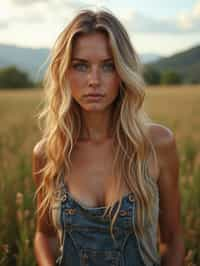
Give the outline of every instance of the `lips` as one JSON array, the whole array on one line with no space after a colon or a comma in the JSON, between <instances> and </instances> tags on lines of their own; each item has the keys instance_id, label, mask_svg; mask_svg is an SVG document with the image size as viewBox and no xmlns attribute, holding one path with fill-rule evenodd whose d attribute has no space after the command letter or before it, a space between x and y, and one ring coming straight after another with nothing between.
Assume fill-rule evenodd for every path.
<instances>
[{"instance_id":1,"label":"lips","mask_svg":"<svg viewBox=\"0 0 200 266\"><path fill-rule=\"evenodd\" d=\"M103 94L96 94L93 93L84 95L86 97L103 97Z\"/></svg>"},{"instance_id":2,"label":"lips","mask_svg":"<svg viewBox=\"0 0 200 266\"><path fill-rule=\"evenodd\" d=\"M92 93L90 94L84 95L84 99L85 97L86 101L93 102L98 102L102 100L104 96L105 95L100 94Z\"/></svg>"}]
</instances>

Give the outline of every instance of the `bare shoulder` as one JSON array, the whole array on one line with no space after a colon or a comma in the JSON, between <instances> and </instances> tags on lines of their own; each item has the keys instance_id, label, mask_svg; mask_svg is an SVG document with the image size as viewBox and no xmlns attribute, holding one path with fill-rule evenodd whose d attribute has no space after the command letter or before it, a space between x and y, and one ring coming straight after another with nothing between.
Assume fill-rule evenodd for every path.
<instances>
[{"instance_id":1,"label":"bare shoulder","mask_svg":"<svg viewBox=\"0 0 200 266\"><path fill-rule=\"evenodd\" d=\"M164 126L155 124L151 126L150 130L153 142L157 151L158 162L159 166L159 176L158 180L159 198L159 224L161 236L161 242L167 244L172 243L173 239L177 237L179 244L182 237L182 232L180 215L181 205L181 196L179 188L179 169L180 161L177 148L176 139L174 133L168 128Z\"/></svg>"},{"instance_id":2,"label":"bare shoulder","mask_svg":"<svg viewBox=\"0 0 200 266\"><path fill-rule=\"evenodd\" d=\"M169 128L163 125L155 123L151 123L149 127L149 136L157 152L158 156L160 156L160 158L161 160L164 155L165 159L166 159L167 156L171 156L173 152L176 148L176 141L175 136L172 130Z\"/></svg>"},{"instance_id":3,"label":"bare shoulder","mask_svg":"<svg viewBox=\"0 0 200 266\"><path fill-rule=\"evenodd\" d=\"M44 147L45 141L42 139L37 142L33 148L32 155L32 162L33 178L36 185L38 185L41 181L41 175L36 173L38 171L42 169L44 165L45 161L44 152Z\"/></svg>"},{"instance_id":4,"label":"bare shoulder","mask_svg":"<svg viewBox=\"0 0 200 266\"><path fill-rule=\"evenodd\" d=\"M156 149L157 148L162 148L167 146L171 144L175 139L173 131L169 128L161 124L155 123L151 123L149 126L149 135Z\"/></svg>"},{"instance_id":5,"label":"bare shoulder","mask_svg":"<svg viewBox=\"0 0 200 266\"><path fill-rule=\"evenodd\" d=\"M155 123L151 123L149 127L149 136L155 148L157 154L159 169L159 179L167 178L165 177L168 176L168 178L173 178L173 176L177 176L178 172L179 164L179 160L177 148L176 139L174 134L172 130L165 126L160 124Z\"/></svg>"},{"instance_id":6,"label":"bare shoulder","mask_svg":"<svg viewBox=\"0 0 200 266\"><path fill-rule=\"evenodd\" d=\"M42 139L38 141L33 148L33 155L37 157L42 157L43 153L44 153L44 149L45 141L46 140Z\"/></svg>"},{"instance_id":7,"label":"bare shoulder","mask_svg":"<svg viewBox=\"0 0 200 266\"><path fill-rule=\"evenodd\" d=\"M36 188L41 184L43 176L40 170L45 166L44 149L44 144L45 144L44 140L41 140L37 142L33 148L32 157L32 174L34 182L35 182ZM53 236L54 237L56 236L56 232L51 219L47 210L46 210L40 220L37 215L36 224L36 230L41 232L49 236ZM37 195L37 209L38 209L43 200L43 196L41 192L40 191Z\"/></svg>"}]
</instances>

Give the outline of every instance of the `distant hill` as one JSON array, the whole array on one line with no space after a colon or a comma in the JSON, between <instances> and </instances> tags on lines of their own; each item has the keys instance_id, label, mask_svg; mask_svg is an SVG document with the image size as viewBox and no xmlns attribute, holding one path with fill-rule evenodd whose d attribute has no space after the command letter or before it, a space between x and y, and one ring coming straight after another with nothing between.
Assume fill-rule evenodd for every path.
<instances>
[{"instance_id":1,"label":"distant hill","mask_svg":"<svg viewBox=\"0 0 200 266\"><path fill-rule=\"evenodd\" d=\"M145 54L141 54L140 57L141 60L143 64L152 63L159 60L159 59L163 58L163 57L157 54L153 53L143 53Z\"/></svg>"},{"instance_id":2,"label":"distant hill","mask_svg":"<svg viewBox=\"0 0 200 266\"><path fill-rule=\"evenodd\" d=\"M36 81L41 80L43 76L46 69L47 64L43 65L49 54L49 49L47 48L38 48L40 49L32 48L20 47L12 45L1 45L0 43L0 67L6 67L11 65L12 64L16 65L18 68L22 70L27 72L32 80ZM140 56L141 60L143 63L152 62L161 57L157 54L145 53L141 55Z\"/></svg>"},{"instance_id":3,"label":"distant hill","mask_svg":"<svg viewBox=\"0 0 200 266\"><path fill-rule=\"evenodd\" d=\"M157 70L160 71L164 71L171 70L176 72L181 75L182 78L185 83L200 83L200 45L190 49L180 52L168 57L160 59L153 63L149 64Z\"/></svg>"},{"instance_id":4,"label":"distant hill","mask_svg":"<svg viewBox=\"0 0 200 266\"><path fill-rule=\"evenodd\" d=\"M145 53L139 55L141 60L144 65L148 65L153 66L156 70L160 71L173 70L181 75L185 83L200 83L200 46L197 46L182 52L177 53L168 57L163 57L157 54L151 53ZM12 45L0 45L0 67L6 67L12 64L16 65L20 69L27 72L32 80L37 81L42 79L47 65L46 61L49 54L49 48L32 48L20 47Z\"/></svg>"},{"instance_id":5,"label":"distant hill","mask_svg":"<svg viewBox=\"0 0 200 266\"><path fill-rule=\"evenodd\" d=\"M42 67L42 63L43 65L47 59L49 53L49 49L43 48L36 49L20 47L15 46L11 45L0 45L0 67L6 67L12 65L16 65L19 69L27 72L32 80L37 81L41 79L43 76L45 68L46 70L46 65Z\"/></svg>"}]
</instances>

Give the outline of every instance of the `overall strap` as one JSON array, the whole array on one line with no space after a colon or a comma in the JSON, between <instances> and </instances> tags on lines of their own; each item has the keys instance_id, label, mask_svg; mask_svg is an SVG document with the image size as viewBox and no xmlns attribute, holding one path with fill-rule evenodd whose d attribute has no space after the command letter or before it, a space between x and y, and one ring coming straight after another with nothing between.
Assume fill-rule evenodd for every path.
<instances>
[{"instance_id":1,"label":"overall strap","mask_svg":"<svg viewBox=\"0 0 200 266\"><path fill-rule=\"evenodd\" d=\"M65 192L69 191L68 190L67 186L65 182L65 176L63 172L62 173L60 179L60 183L61 189Z\"/></svg>"}]
</instances>

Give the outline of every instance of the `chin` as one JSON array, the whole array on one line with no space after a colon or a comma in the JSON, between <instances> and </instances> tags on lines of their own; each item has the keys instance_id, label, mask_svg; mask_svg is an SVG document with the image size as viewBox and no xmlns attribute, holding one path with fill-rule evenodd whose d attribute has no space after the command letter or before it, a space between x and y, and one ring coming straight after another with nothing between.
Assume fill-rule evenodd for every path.
<instances>
[{"instance_id":1,"label":"chin","mask_svg":"<svg viewBox=\"0 0 200 266\"><path fill-rule=\"evenodd\" d=\"M86 106L81 106L81 107L84 111L93 112L104 111L108 108L102 105L95 104L91 104Z\"/></svg>"},{"instance_id":2,"label":"chin","mask_svg":"<svg viewBox=\"0 0 200 266\"><path fill-rule=\"evenodd\" d=\"M105 110L104 108L92 107L94 108L85 108L82 110L89 112L101 112Z\"/></svg>"}]
</instances>

